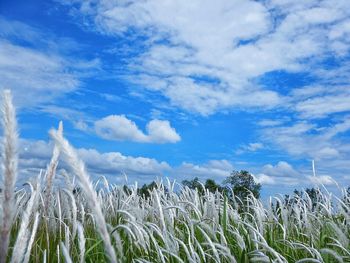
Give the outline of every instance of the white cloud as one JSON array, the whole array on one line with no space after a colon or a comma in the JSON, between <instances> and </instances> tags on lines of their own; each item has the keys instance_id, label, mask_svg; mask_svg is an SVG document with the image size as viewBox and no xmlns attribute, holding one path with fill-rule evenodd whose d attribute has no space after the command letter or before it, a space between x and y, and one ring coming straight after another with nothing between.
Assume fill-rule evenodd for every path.
<instances>
[{"instance_id":1,"label":"white cloud","mask_svg":"<svg viewBox=\"0 0 350 263\"><path fill-rule=\"evenodd\" d=\"M109 177L113 178L113 176L119 176L124 173L133 180L138 179L143 180L148 179L155 179L155 177L159 176L164 174L164 172L168 171L172 168L165 162L160 162L156 160L151 158L126 156L118 152L113 152L101 153L94 149L82 149L84 148L78 150L79 155L87 164L91 172L95 174L102 175L109 175Z\"/></svg>"},{"instance_id":2,"label":"white cloud","mask_svg":"<svg viewBox=\"0 0 350 263\"><path fill-rule=\"evenodd\" d=\"M118 37L127 35L131 32L147 38L146 47L140 55L130 59L130 81L135 82L148 89L159 92L169 99L171 104L187 110L205 115L224 109L236 107L245 108L257 107L268 108L283 106L288 99L276 91L281 87L260 87L255 81L266 73L278 70L307 72L313 74L312 68L318 68L318 64L331 53L335 58L349 51L347 36L349 32L348 27L350 5L348 1L313 1L266 1L262 2L237 0L236 1L222 0L213 2L196 0L189 2L184 0L172 1L146 0L122 2L105 1L90 5L83 2L80 7L80 12L90 18L100 32ZM317 76L323 79L324 73ZM79 6L75 0L75 8Z\"/></svg>"},{"instance_id":3,"label":"white cloud","mask_svg":"<svg viewBox=\"0 0 350 263\"><path fill-rule=\"evenodd\" d=\"M288 163L284 161L280 161L274 166L270 164L265 165L262 169L262 173L266 174L270 176L277 177L295 177L299 175L299 173Z\"/></svg>"},{"instance_id":4,"label":"white cloud","mask_svg":"<svg viewBox=\"0 0 350 263\"><path fill-rule=\"evenodd\" d=\"M80 157L85 163L94 181L101 176L105 176L112 182L117 182L124 179L124 174L132 181L144 181L155 180L157 176L161 176L167 173L172 169L169 164L163 161L158 161L152 158L126 156L119 152L110 152L102 153L94 149L77 148L77 150ZM20 169L20 182L24 182L24 180L28 180L30 176L34 176L38 175L39 171L46 168L51 158L53 146L52 142L24 140L21 140L20 145L20 159L19 163ZM64 168L69 170L69 168L65 162L60 161L59 168Z\"/></svg>"},{"instance_id":5,"label":"white cloud","mask_svg":"<svg viewBox=\"0 0 350 263\"><path fill-rule=\"evenodd\" d=\"M147 140L147 136L140 131L136 124L132 121L128 119L123 115L110 115L99 120L95 122L95 130L97 134L103 138L111 140L129 140L133 141L144 142Z\"/></svg>"},{"instance_id":6,"label":"white cloud","mask_svg":"<svg viewBox=\"0 0 350 263\"><path fill-rule=\"evenodd\" d=\"M264 140L270 144L274 145L293 156L301 158L308 158L320 160L322 159L341 158L342 154L347 154L341 150L341 142L334 137L340 132L334 130L332 127L319 127L315 124L304 122L298 122L290 126L269 127L262 130ZM332 137L329 133L333 133Z\"/></svg>"},{"instance_id":7,"label":"white cloud","mask_svg":"<svg viewBox=\"0 0 350 263\"><path fill-rule=\"evenodd\" d=\"M160 120L154 119L156 120L151 120L147 125L146 129L148 133L148 137L150 142L165 143L170 142L174 143L180 141L181 139L179 135L174 128L170 126L170 122L166 120Z\"/></svg>"},{"instance_id":8,"label":"white cloud","mask_svg":"<svg viewBox=\"0 0 350 263\"><path fill-rule=\"evenodd\" d=\"M182 163L179 167L171 166L166 162L146 157L142 157L126 156L119 152L100 152L95 149L78 148L77 150L80 157L85 163L90 174L93 180L97 180L101 176L106 176L112 182L116 182L125 183L124 178L124 173L128 178L128 182L138 181L139 183L150 182L158 177L167 176L171 179L176 179L180 180L187 179L191 179L195 177L202 179L212 178L217 179L220 184L233 170L233 166L228 160L210 160L204 164ZM39 173L40 169L45 169L49 162L52 154L53 146L52 142L24 140L20 141L20 181L28 180L29 176L35 176ZM70 170L65 162L61 160L58 167Z\"/></svg>"},{"instance_id":9,"label":"white cloud","mask_svg":"<svg viewBox=\"0 0 350 263\"><path fill-rule=\"evenodd\" d=\"M259 183L263 185L272 185L276 184L276 179L271 176L270 176L263 174L257 174L259 175L254 175L254 180L258 183Z\"/></svg>"},{"instance_id":10,"label":"white cloud","mask_svg":"<svg viewBox=\"0 0 350 263\"><path fill-rule=\"evenodd\" d=\"M331 176L325 175L321 175L323 176L309 176L308 178L311 183L317 185L326 185L324 186L331 185L335 185L336 183L336 182Z\"/></svg>"},{"instance_id":11,"label":"white cloud","mask_svg":"<svg viewBox=\"0 0 350 263\"><path fill-rule=\"evenodd\" d=\"M202 164L196 164L184 162L179 167L175 168L173 173L177 178L186 179L192 179L197 176L199 179L217 179L219 183L227 177L234 169L233 165L229 161L225 160L211 160L206 163Z\"/></svg>"},{"instance_id":12,"label":"white cloud","mask_svg":"<svg viewBox=\"0 0 350 263\"><path fill-rule=\"evenodd\" d=\"M297 171L288 163L284 161L280 161L275 165L268 164L262 167L261 172L255 176L256 180L260 183L264 185L273 185L277 184L284 185L296 185L301 184L304 177Z\"/></svg>"},{"instance_id":13,"label":"white cloud","mask_svg":"<svg viewBox=\"0 0 350 263\"><path fill-rule=\"evenodd\" d=\"M181 138L173 127L171 127L169 121L165 120L152 120L146 125L147 134L145 134L137 127L136 123L130 120L123 115L110 115L99 120L95 121L95 130L98 135L105 139L123 141L127 140L132 141L150 143L175 143L181 140Z\"/></svg>"},{"instance_id":14,"label":"white cloud","mask_svg":"<svg viewBox=\"0 0 350 263\"><path fill-rule=\"evenodd\" d=\"M346 112L350 112L350 94L347 90L347 92L342 92L335 95L318 96L318 97L308 99L304 101L299 102L296 106L296 111L300 113L302 117L307 118L318 118L325 117L331 114L335 113Z\"/></svg>"}]
</instances>

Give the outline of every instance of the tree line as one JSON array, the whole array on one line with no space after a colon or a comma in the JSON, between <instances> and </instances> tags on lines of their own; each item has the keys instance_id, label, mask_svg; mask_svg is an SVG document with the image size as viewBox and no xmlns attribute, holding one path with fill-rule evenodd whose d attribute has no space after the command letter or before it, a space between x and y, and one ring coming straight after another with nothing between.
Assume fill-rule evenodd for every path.
<instances>
[{"instance_id":1,"label":"tree line","mask_svg":"<svg viewBox=\"0 0 350 263\"><path fill-rule=\"evenodd\" d=\"M212 193L218 192L227 195L227 196L232 195L232 191L235 196L243 200L250 194L253 194L256 198L260 198L261 184L256 182L251 174L248 171L243 170L239 171L234 171L221 184L212 179L207 179L203 184L197 176L191 180L184 180L181 182L183 186L197 191L199 195L203 195L204 191L208 191ZM146 198L150 196L150 192L155 188L157 188L157 185L154 181L149 184L145 184L137 190L138 194ZM124 185L125 192L130 190Z\"/></svg>"},{"instance_id":2,"label":"tree line","mask_svg":"<svg viewBox=\"0 0 350 263\"><path fill-rule=\"evenodd\" d=\"M233 171L221 184L216 182L214 179L208 179L204 182L201 182L197 176L191 180L184 180L181 182L183 186L197 191L199 195L203 195L205 190L215 194L217 192L223 194L227 197L232 200L233 196L243 202L251 193L255 198L259 199L260 197L262 185L254 180L252 174L245 170L240 171ZM316 209L316 205L320 202L322 197L321 190L315 187L307 188L303 191L295 189L292 195L288 194L284 194L284 205L291 206L300 199L309 199L312 205L313 209ZM137 190L137 193L145 198L149 197L152 190L157 187L157 183L154 181L149 184L145 184ZM344 199L345 202L350 202L350 187L348 187ZM125 185L123 190L130 191Z\"/></svg>"}]
</instances>

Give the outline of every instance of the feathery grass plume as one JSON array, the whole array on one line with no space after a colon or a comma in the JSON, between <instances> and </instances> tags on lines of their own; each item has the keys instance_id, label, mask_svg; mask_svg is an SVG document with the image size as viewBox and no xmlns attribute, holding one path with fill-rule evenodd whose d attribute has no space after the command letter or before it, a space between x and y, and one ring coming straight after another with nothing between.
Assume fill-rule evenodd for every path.
<instances>
[{"instance_id":1,"label":"feathery grass plume","mask_svg":"<svg viewBox=\"0 0 350 263\"><path fill-rule=\"evenodd\" d=\"M11 262L14 263L18 263L23 262L27 245L29 238L29 234L28 227L30 222L30 218L34 207L37 205L38 201L38 193L40 190L38 186L31 194L31 196L27 204L26 210L24 212L21 218L21 222L20 227L14 247Z\"/></svg>"},{"instance_id":2,"label":"feathery grass plume","mask_svg":"<svg viewBox=\"0 0 350 263\"><path fill-rule=\"evenodd\" d=\"M111 262L117 262L116 255L113 247L111 241L109 234L107 230L107 226L105 220L98 198L96 191L94 189L87 172L84 164L79 158L75 150L63 136L57 131L51 129L50 134L60 148L62 152L65 156L69 164L74 172L78 177L83 191L85 193L85 197L96 219L97 225L98 230L104 243L106 251Z\"/></svg>"},{"instance_id":3,"label":"feathery grass plume","mask_svg":"<svg viewBox=\"0 0 350 263\"><path fill-rule=\"evenodd\" d=\"M66 263L73 263L73 262L69 254L69 252L67 248L66 247L62 241L60 244L63 255Z\"/></svg>"},{"instance_id":4,"label":"feathery grass plume","mask_svg":"<svg viewBox=\"0 0 350 263\"><path fill-rule=\"evenodd\" d=\"M0 238L0 263L6 262L11 228L13 220L15 200L14 199L14 193L17 174L18 158L17 144L18 138L16 116L15 109L12 103L12 98L10 90L5 90L3 93L2 116L2 121L4 137L3 172L3 189L4 189L2 209L2 222Z\"/></svg>"},{"instance_id":5,"label":"feathery grass plume","mask_svg":"<svg viewBox=\"0 0 350 263\"><path fill-rule=\"evenodd\" d=\"M70 239L71 241L70 237L71 235L68 225L65 225L65 241L64 239L65 246L68 251L70 251Z\"/></svg>"},{"instance_id":6,"label":"feathery grass plume","mask_svg":"<svg viewBox=\"0 0 350 263\"><path fill-rule=\"evenodd\" d=\"M56 170L58 163L59 154L60 154L59 148L56 143L54 146L52 157L46 171L47 181L46 188L46 192L45 211L49 210L48 209L48 207L50 203L51 193L53 180L55 176ZM63 133L63 126L61 121L59 124L59 126L57 132L61 134Z\"/></svg>"},{"instance_id":7,"label":"feathery grass plume","mask_svg":"<svg viewBox=\"0 0 350 263\"><path fill-rule=\"evenodd\" d=\"M23 262L24 263L25 263L29 262L31 251L35 238L36 233L37 231L39 220L39 215L41 215L37 212L35 216L34 223L32 228L32 232L26 249L27 249Z\"/></svg>"},{"instance_id":8,"label":"feathery grass plume","mask_svg":"<svg viewBox=\"0 0 350 263\"><path fill-rule=\"evenodd\" d=\"M47 259L46 261L47 256L46 258L47 252L45 248L43 255L43 259L42 262L45 263L46 263Z\"/></svg>"},{"instance_id":9,"label":"feathery grass plume","mask_svg":"<svg viewBox=\"0 0 350 263\"><path fill-rule=\"evenodd\" d=\"M72 226L72 231L71 236L72 234L72 239L74 240L76 234L77 228L77 210L76 201L72 193L72 192L69 191L65 189L62 190L70 197L71 201L71 206L72 214L71 218ZM68 246L67 247L68 249Z\"/></svg>"},{"instance_id":10,"label":"feathery grass plume","mask_svg":"<svg viewBox=\"0 0 350 263\"><path fill-rule=\"evenodd\" d=\"M80 263L84 263L85 261L85 245L86 241L85 239L83 226L78 222L77 226L79 241L80 258Z\"/></svg>"}]
</instances>

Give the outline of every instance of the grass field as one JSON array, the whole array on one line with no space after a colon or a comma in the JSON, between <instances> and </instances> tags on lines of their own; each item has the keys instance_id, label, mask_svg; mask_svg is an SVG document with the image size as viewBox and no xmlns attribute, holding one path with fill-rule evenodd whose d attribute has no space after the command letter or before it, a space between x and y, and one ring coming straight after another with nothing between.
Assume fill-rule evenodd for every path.
<instances>
[{"instance_id":1,"label":"grass field","mask_svg":"<svg viewBox=\"0 0 350 263\"><path fill-rule=\"evenodd\" d=\"M312 200L305 192L303 197L295 196L288 201L281 197L272 197L266 205L251 195L245 200L241 201L230 195L206 191L202 194L186 187L178 189L173 182L159 182L158 187L152 190L148 199L137 194L137 186L132 186L128 192L121 186L109 184L104 178L93 184L82 162L74 149L63 136L63 126L49 132L55 143L53 155L46 171L31 180L21 189L15 188L17 173L17 133L15 113L9 92L4 92L3 123L4 137L2 158L3 162L3 183L1 195L1 217L0 262L350 262L350 195L344 188L342 197L335 196L325 190L319 192L316 200ZM59 156L64 158L70 168L69 173L56 171ZM65 178L65 185L53 185L55 176ZM72 184L73 175L77 180L79 188Z\"/></svg>"}]
</instances>

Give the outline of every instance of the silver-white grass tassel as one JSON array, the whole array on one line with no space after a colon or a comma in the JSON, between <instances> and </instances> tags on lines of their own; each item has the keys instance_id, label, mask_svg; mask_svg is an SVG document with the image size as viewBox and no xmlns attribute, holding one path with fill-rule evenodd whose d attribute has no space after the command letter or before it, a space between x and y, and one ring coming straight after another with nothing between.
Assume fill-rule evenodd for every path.
<instances>
[{"instance_id":1,"label":"silver-white grass tassel","mask_svg":"<svg viewBox=\"0 0 350 263\"><path fill-rule=\"evenodd\" d=\"M59 148L55 143L54 147L52 157L49 164L47 168L46 174L47 178L46 190L46 194L45 209L47 210L50 203L51 194L53 181L56 173L56 169L58 164L59 153L60 154ZM60 121L59 126L57 132L62 134L63 132L63 127L61 122Z\"/></svg>"},{"instance_id":2,"label":"silver-white grass tassel","mask_svg":"<svg viewBox=\"0 0 350 263\"><path fill-rule=\"evenodd\" d=\"M80 257L80 263L84 263L85 261L85 245L86 241L85 239L83 226L78 222L77 226L79 241Z\"/></svg>"},{"instance_id":3,"label":"silver-white grass tassel","mask_svg":"<svg viewBox=\"0 0 350 263\"><path fill-rule=\"evenodd\" d=\"M77 210L76 201L73 195L73 193L65 189L62 190L70 197L71 201L72 219L72 239L74 240L76 234L77 228Z\"/></svg>"},{"instance_id":4,"label":"silver-white grass tassel","mask_svg":"<svg viewBox=\"0 0 350 263\"><path fill-rule=\"evenodd\" d=\"M17 148L18 138L16 116L15 109L12 103L12 98L10 90L5 90L3 93L2 116L2 121L4 137L3 169L3 189L4 193L2 203L2 222L0 238L0 263L6 262L10 233L15 209L14 194L17 174L18 158L18 152Z\"/></svg>"},{"instance_id":5,"label":"silver-white grass tassel","mask_svg":"<svg viewBox=\"0 0 350 263\"><path fill-rule=\"evenodd\" d=\"M58 216L59 224L59 236L63 235L62 234L62 215L61 202L60 193L58 190L56 197L57 195L57 202L58 212L59 218Z\"/></svg>"},{"instance_id":6,"label":"silver-white grass tassel","mask_svg":"<svg viewBox=\"0 0 350 263\"><path fill-rule=\"evenodd\" d=\"M60 245L57 245L57 262L61 262L60 259Z\"/></svg>"},{"instance_id":7,"label":"silver-white grass tassel","mask_svg":"<svg viewBox=\"0 0 350 263\"><path fill-rule=\"evenodd\" d=\"M86 170L83 162L78 156L75 150L63 136L63 135L58 132L54 130L51 130L50 133L52 137L60 148L62 152L65 156L69 164L74 172L78 177L83 191L85 195L87 201L93 213L96 220L98 230L104 243L104 245L110 261L113 262L117 262L116 255L113 246L112 247L110 236L107 230L107 227L104 216L102 212L101 206L98 200L97 194L93 187L93 185Z\"/></svg>"},{"instance_id":8,"label":"silver-white grass tassel","mask_svg":"<svg viewBox=\"0 0 350 263\"><path fill-rule=\"evenodd\" d=\"M71 236L70 231L68 225L65 225L65 246L68 251L70 250L70 234Z\"/></svg>"},{"instance_id":9,"label":"silver-white grass tassel","mask_svg":"<svg viewBox=\"0 0 350 263\"><path fill-rule=\"evenodd\" d=\"M64 259L66 263L73 263L71 257L70 257L68 249L66 247L62 241L60 244L60 245Z\"/></svg>"},{"instance_id":10,"label":"silver-white grass tassel","mask_svg":"<svg viewBox=\"0 0 350 263\"><path fill-rule=\"evenodd\" d=\"M31 249L33 245L35 237L36 234L39 221L39 215L41 215L37 212L35 216L34 223L32 229L31 237L30 238L27 246L27 250L24 258L23 263L25 263L29 262L30 257L31 253Z\"/></svg>"},{"instance_id":11,"label":"silver-white grass tassel","mask_svg":"<svg viewBox=\"0 0 350 263\"><path fill-rule=\"evenodd\" d=\"M60 171L61 175L64 177L65 185L66 183L66 188L71 192L75 191L74 190L74 185L69 176L67 172L65 172L67 171L63 169L61 170Z\"/></svg>"},{"instance_id":12,"label":"silver-white grass tassel","mask_svg":"<svg viewBox=\"0 0 350 263\"><path fill-rule=\"evenodd\" d=\"M13 251L17 252L13 254L11 260L12 263L18 263L23 262L29 238L29 234L28 227L30 222L30 218L34 207L37 205L38 199L38 192L41 189L37 189L33 191L29 200L26 208L22 215L20 227L14 247Z\"/></svg>"},{"instance_id":13,"label":"silver-white grass tassel","mask_svg":"<svg viewBox=\"0 0 350 263\"><path fill-rule=\"evenodd\" d=\"M46 253L47 255L47 251L45 248L43 255L43 261L41 262L46 263L47 262L46 257L47 259Z\"/></svg>"}]
</instances>

